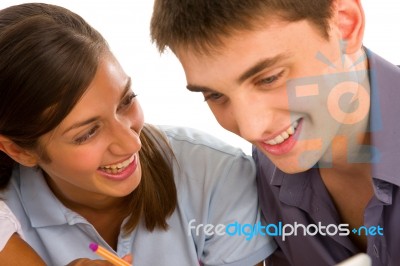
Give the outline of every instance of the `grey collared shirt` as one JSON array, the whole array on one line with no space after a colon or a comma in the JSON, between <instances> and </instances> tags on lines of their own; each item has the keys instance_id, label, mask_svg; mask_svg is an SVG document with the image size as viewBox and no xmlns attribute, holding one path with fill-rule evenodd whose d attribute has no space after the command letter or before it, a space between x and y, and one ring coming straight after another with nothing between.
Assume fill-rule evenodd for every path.
<instances>
[{"instance_id":1,"label":"grey collared shirt","mask_svg":"<svg viewBox=\"0 0 400 266\"><path fill-rule=\"evenodd\" d=\"M397 232L400 224L400 122L400 70L395 66L367 50L370 69L371 97L371 112L370 117L372 137L372 144L378 153L372 168L374 195L364 211L364 228L338 227L342 222L326 188L321 179L318 169L314 168L306 172L297 174L286 174L275 167L270 160L259 151L254 149L253 154L257 167L257 174L258 190L261 208L267 224L296 225L313 225L309 228L312 235L318 226L323 229L313 236L305 236L301 233L283 238L281 233L274 236L280 248L268 259L274 265L333 265L351 256L361 252L351 241L348 235L363 232L368 228L368 242L367 253L371 258L374 266L386 265L397 265L400 260L400 236Z\"/></svg>"}]
</instances>

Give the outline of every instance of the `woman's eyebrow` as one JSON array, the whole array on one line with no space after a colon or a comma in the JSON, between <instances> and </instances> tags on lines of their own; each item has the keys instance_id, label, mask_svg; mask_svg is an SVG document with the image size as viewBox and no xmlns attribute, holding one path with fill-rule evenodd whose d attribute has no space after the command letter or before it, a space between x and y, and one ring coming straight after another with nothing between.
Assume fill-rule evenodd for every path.
<instances>
[{"instance_id":1,"label":"woman's eyebrow","mask_svg":"<svg viewBox=\"0 0 400 266\"><path fill-rule=\"evenodd\" d=\"M89 124L101 118L99 116L95 116L97 117L94 117L75 123L63 131L62 135L66 134L69 131ZM121 101L127 93L131 88L131 78L129 77L123 91L122 92L120 98Z\"/></svg>"},{"instance_id":2,"label":"woman's eyebrow","mask_svg":"<svg viewBox=\"0 0 400 266\"><path fill-rule=\"evenodd\" d=\"M63 131L62 135L66 134L69 131L73 129L75 129L89 124L92 123L97 120L101 118L98 116L95 117L93 117L86 120L75 123L71 126L66 129L67 130Z\"/></svg>"}]
</instances>

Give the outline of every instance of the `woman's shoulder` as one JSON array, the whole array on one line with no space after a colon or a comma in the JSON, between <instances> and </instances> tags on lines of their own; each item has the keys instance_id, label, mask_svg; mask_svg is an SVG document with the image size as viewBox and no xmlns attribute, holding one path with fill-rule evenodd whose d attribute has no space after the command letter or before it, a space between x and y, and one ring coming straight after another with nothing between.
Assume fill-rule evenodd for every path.
<instances>
[{"instance_id":1,"label":"woman's shoulder","mask_svg":"<svg viewBox=\"0 0 400 266\"><path fill-rule=\"evenodd\" d=\"M13 218L14 216L11 211L8 207L6 203L1 199L0 200L0 217L9 217Z\"/></svg>"},{"instance_id":2,"label":"woman's shoulder","mask_svg":"<svg viewBox=\"0 0 400 266\"><path fill-rule=\"evenodd\" d=\"M173 152L177 163L177 168L175 168L174 177L178 186L184 184L187 186L193 186L197 187L201 184L206 184L210 191L221 183L227 182L242 182L244 176L249 183L255 181L255 165L251 156L247 155L240 149L226 143L211 135L200 130L186 127L164 126L157 127L164 133Z\"/></svg>"},{"instance_id":3,"label":"woman's shoulder","mask_svg":"<svg viewBox=\"0 0 400 266\"><path fill-rule=\"evenodd\" d=\"M242 150L229 144L214 136L201 130L188 127L184 127L172 126L161 125L156 127L165 134L174 152L175 153L179 152L183 152L194 151L198 153L207 153L208 155L213 154L217 156L240 157L248 157Z\"/></svg>"}]
</instances>

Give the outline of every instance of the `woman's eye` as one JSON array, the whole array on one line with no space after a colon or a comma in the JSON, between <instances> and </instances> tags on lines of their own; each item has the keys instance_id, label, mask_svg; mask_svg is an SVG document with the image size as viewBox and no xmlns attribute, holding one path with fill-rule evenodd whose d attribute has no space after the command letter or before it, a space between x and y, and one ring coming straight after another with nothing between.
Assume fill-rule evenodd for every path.
<instances>
[{"instance_id":1,"label":"woman's eye","mask_svg":"<svg viewBox=\"0 0 400 266\"><path fill-rule=\"evenodd\" d=\"M125 97L123 99L119 105L117 109L117 111L123 110L124 109L130 106L132 103L134 99L137 95L136 94L132 92L133 93L131 93Z\"/></svg>"},{"instance_id":2,"label":"woman's eye","mask_svg":"<svg viewBox=\"0 0 400 266\"><path fill-rule=\"evenodd\" d=\"M99 126L97 125L93 127L88 131L88 132L74 140L75 143L79 145L80 144L82 144L93 137L97 132L99 128Z\"/></svg>"}]
</instances>

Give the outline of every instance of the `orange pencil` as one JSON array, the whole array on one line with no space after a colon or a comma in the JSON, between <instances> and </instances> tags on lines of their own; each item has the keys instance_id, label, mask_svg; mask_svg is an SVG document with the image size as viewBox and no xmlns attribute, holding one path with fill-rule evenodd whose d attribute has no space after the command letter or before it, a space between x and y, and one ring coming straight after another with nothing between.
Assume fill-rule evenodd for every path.
<instances>
[{"instance_id":1,"label":"orange pencil","mask_svg":"<svg viewBox=\"0 0 400 266\"><path fill-rule=\"evenodd\" d=\"M129 263L123 260L117 256L100 246L96 243L90 243L89 247L92 251L97 253L97 254L103 258L116 266L131 266Z\"/></svg>"}]
</instances>

